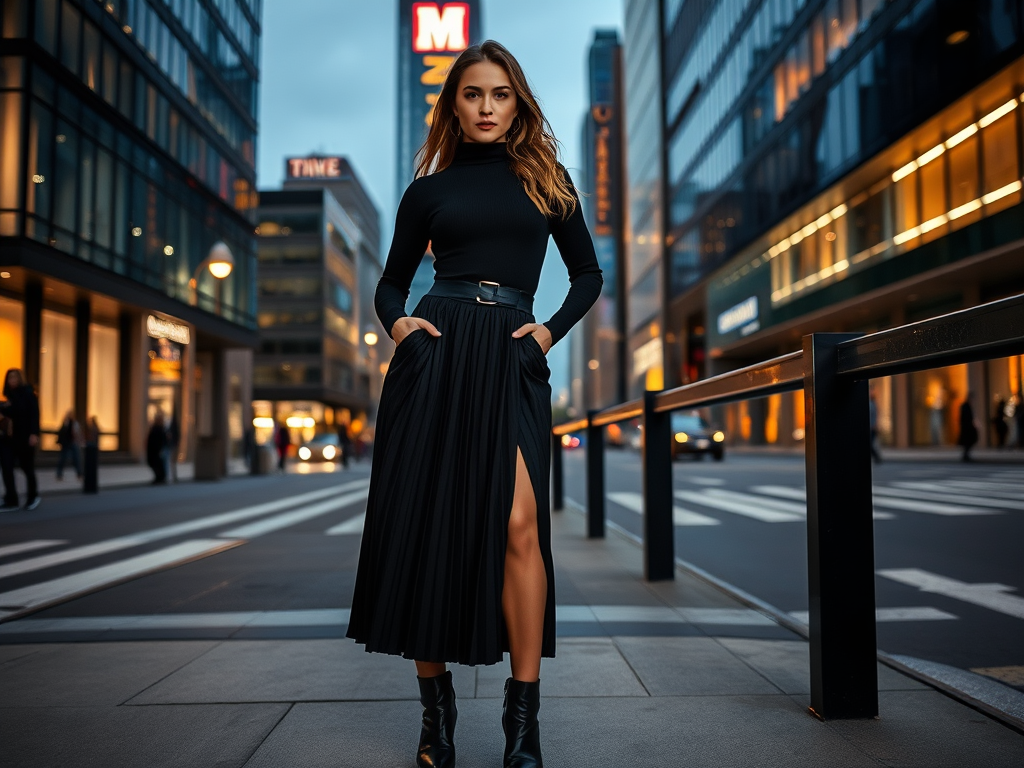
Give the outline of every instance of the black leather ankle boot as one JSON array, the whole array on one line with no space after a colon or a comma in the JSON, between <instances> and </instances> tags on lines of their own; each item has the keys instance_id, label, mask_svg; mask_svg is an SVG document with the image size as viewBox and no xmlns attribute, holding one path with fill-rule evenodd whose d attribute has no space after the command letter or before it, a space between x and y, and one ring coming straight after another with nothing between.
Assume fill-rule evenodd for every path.
<instances>
[{"instance_id":1,"label":"black leather ankle boot","mask_svg":"<svg viewBox=\"0 0 1024 768\"><path fill-rule=\"evenodd\" d=\"M504 755L504 768L544 768L541 754L538 715L540 704L539 681L530 683L508 678L505 684L505 698L502 719L502 723L506 738L506 745Z\"/></svg>"},{"instance_id":2,"label":"black leather ankle boot","mask_svg":"<svg viewBox=\"0 0 1024 768\"><path fill-rule=\"evenodd\" d=\"M441 675L429 678L417 677L423 709L422 727L417 755L417 767L422 768L455 768L456 757L453 739L457 716L456 701L451 672L447 671Z\"/></svg>"}]
</instances>

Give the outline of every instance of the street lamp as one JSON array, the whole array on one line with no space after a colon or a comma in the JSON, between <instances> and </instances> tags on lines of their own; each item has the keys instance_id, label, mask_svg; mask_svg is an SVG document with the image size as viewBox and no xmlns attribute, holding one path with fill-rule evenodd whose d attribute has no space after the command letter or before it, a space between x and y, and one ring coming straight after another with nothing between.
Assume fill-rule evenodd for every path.
<instances>
[{"instance_id":1,"label":"street lamp","mask_svg":"<svg viewBox=\"0 0 1024 768\"><path fill-rule=\"evenodd\" d=\"M196 305L198 298L198 279L203 269L208 269L211 275L219 281L229 276L233 270L235 263L234 257L227 245L223 241L218 241L211 248L207 256L197 267L189 283L192 293L192 305ZM218 281L218 306L219 304L219 292L220 284Z\"/></svg>"},{"instance_id":2,"label":"street lamp","mask_svg":"<svg viewBox=\"0 0 1024 768\"><path fill-rule=\"evenodd\" d=\"M370 347L375 346L378 340L378 336L376 332L371 328L364 333L363 341Z\"/></svg>"}]
</instances>

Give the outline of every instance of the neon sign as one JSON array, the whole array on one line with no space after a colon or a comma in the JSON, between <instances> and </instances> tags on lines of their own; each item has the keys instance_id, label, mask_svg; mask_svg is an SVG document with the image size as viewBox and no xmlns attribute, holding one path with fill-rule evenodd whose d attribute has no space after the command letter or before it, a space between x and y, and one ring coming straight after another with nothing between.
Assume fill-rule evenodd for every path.
<instances>
[{"instance_id":1,"label":"neon sign","mask_svg":"<svg viewBox=\"0 0 1024 768\"><path fill-rule=\"evenodd\" d=\"M286 170L288 178L336 178L341 177L341 157L309 157L307 158L286 158Z\"/></svg>"},{"instance_id":2,"label":"neon sign","mask_svg":"<svg viewBox=\"0 0 1024 768\"><path fill-rule=\"evenodd\" d=\"M418 2L412 5L412 44L414 52L421 53L443 52L447 51L460 52L469 46L469 3L446 3L440 7L438 3Z\"/></svg>"}]
</instances>

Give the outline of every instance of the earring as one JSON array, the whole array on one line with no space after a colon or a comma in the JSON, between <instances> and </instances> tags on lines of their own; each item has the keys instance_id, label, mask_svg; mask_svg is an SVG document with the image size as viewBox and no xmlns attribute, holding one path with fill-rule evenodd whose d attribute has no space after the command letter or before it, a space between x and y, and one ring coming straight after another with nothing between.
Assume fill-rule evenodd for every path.
<instances>
[{"instance_id":1,"label":"earring","mask_svg":"<svg viewBox=\"0 0 1024 768\"><path fill-rule=\"evenodd\" d=\"M457 138L461 138L462 133L461 124L460 125L456 119L449 124L449 131ZM452 131L451 130L453 124L458 125L458 132Z\"/></svg>"}]
</instances>

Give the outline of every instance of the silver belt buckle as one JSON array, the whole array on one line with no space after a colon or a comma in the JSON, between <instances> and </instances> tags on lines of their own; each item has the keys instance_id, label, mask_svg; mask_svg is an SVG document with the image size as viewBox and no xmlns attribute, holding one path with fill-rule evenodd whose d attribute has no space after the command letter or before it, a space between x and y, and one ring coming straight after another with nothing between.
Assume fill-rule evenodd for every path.
<instances>
[{"instance_id":1,"label":"silver belt buckle","mask_svg":"<svg viewBox=\"0 0 1024 768\"><path fill-rule=\"evenodd\" d=\"M483 288L484 285L494 286L495 289L501 287L499 283L495 282L482 280L483 281L478 281L478 289ZM482 299L478 292L475 298L478 303L489 305L495 305L499 303L496 301L489 301ZM496 289L491 293L496 296Z\"/></svg>"}]
</instances>

